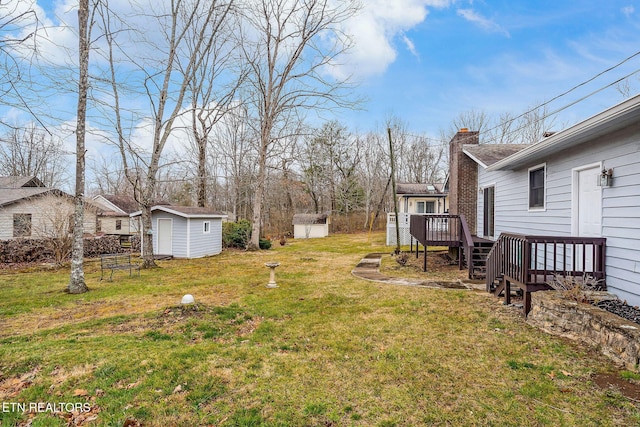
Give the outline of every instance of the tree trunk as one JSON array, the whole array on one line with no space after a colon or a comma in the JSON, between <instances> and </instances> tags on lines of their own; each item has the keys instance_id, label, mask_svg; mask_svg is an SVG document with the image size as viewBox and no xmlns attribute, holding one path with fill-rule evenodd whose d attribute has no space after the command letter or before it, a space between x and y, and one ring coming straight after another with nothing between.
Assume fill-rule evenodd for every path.
<instances>
[{"instance_id":1,"label":"tree trunk","mask_svg":"<svg viewBox=\"0 0 640 427\"><path fill-rule=\"evenodd\" d=\"M88 78L89 45L88 34L88 21L89 7L88 0L80 0L78 12L79 38L79 75L76 136L76 171L74 223L70 281L67 289L69 293L75 294L87 292L88 288L85 283L83 265L84 251L83 240L85 169L85 143Z\"/></svg>"},{"instance_id":2,"label":"tree trunk","mask_svg":"<svg viewBox=\"0 0 640 427\"><path fill-rule=\"evenodd\" d=\"M259 249L259 241L261 232L262 210L266 177L266 157L268 145L268 139L263 136L261 146L258 169L257 185L254 196L253 207L253 217L252 232L249 249L254 250Z\"/></svg>"},{"instance_id":3,"label":"tree trunk","mask_svg":"<svg viewBox=\"0 0 640 427\"><path fill-rule=\"evenodd\" d=\"M207 183L206 170L206 138L197 138L198 154L198 165L197 170L198 176L196 181L197 183L197 207L205 207L206 203L207 195L206 187Z\"/></svg>"}]
</instances>

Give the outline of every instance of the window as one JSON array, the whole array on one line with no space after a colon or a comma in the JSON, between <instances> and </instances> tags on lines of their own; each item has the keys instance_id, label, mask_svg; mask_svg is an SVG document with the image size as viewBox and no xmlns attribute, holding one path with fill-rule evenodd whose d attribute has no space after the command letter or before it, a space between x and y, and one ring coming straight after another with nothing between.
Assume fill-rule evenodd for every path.
<instances>
[{"instance_id":1,"label":"window","mask_svg":"<svg viewBox=\"0 0 640 427\"><path fill-rule=\"evenodd\" d=\"M206 233L210 233L210 221L204 221L203 226L203 232Z\"/></svg>"},{"instance_id":2,"label":"window","mask_svg":"<svg viewBox=\"0 0 640 427\"><path fill-rule=\"evenodd\" d=\"M32 214L13 214L13 237L31 237L32 219Z\"/></svg>"},{"instance_id":3,"label":"window","mask_svg":"<svg viewBox=\"0 0 640 427\"><path fill-rule=\"evenodd\" d=\"M433 202L426 202L426 213L435 213L435 202L431 201Z\"/></svg>"},{"instance_id":4,"label":"window","mask_svg":"<svg viewBox=\"0 0 640 427\"><path fill-rule=\"evenodd\" d=\"M122 228L122 220L116 220L115 226L115 230L121 230Z\"/></svg>"},{"instance_id":5,"label":"window","mask_svg":"<svg viewBox=\"0 0 640 427\"><path fill-rule=\"evenodd\" d=\"M425 202L423 201L419 201L421 202L416 202L416 213L425 213Z\"/></svg>"},{"instance_id":6,"label":"window","mask_svg":"<svg viewBox=\"0 0 640 427\"><path fill-rule=\"evenodd\" d=\"M495 216L495 187L492 186L484 188L483 193L484 206L483 211L483 233L484 237L494 237L495 233L495 228L494 224Z\"/></svg>"},{"instance_id":7,"label":"window","mask_svg":"<svg viewBox=\"0 0 640 427\"><path fill-rule=\"evenodd\" d=\"M545 191L546 169L545 165L542 165L529 169L529 208L532 210L543 210L545 207Z\"/></svg>"}]
</instances>

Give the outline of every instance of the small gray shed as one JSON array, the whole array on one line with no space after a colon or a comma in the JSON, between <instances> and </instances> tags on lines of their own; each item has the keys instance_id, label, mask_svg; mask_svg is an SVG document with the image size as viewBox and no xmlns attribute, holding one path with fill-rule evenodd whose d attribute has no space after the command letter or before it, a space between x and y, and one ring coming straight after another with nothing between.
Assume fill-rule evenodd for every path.
<instances>
[{"instance_id":1,"label":"small gray shed","mask_svg":"<svg viewBox=\"0 0 640 427\"><path fill-rule=\"evenodd\" d=\"M151 208L153 233L153 247L155 255L168 255L178 258L196 258L219 254L222 250L222 221L227 215L214 212L210 208L175 206L158 205ZM131 216L137 216L141 212L136 212Z\"/></svg>"}]
</instances>

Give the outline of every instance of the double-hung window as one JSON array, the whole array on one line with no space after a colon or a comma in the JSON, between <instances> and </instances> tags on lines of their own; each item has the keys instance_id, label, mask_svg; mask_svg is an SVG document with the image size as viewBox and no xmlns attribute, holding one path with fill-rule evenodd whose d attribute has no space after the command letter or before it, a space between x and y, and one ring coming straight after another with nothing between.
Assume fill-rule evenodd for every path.
<instances>
[{"instance_id":1,"label":"double-hung window","mask_svg":"<svg viewBox=\"0 0 640 427\"><path fill-rule=\"evenodd\" d=\"M545 210L546 178L546 165L542 164L529 169L529 210Z\"/></svg>"}]
</instances>

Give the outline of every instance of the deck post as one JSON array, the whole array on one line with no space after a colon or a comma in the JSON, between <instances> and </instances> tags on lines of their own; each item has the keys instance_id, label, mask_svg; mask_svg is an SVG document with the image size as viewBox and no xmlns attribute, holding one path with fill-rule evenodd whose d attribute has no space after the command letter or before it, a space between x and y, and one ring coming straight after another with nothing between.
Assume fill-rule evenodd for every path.
<instances>
[{"instance_id":1,"label":"deck post","mask_svg":"<svg viewBox=\"0 0 640 427\"><path fill-rule=\"evenodd\" d=\"M426 272L427 270L427 247L425 244L424 249L424 255L423 268L423 272Z\"/></svg>"},{"instance_id":2,"label":"deck post","mask_svg":"<svg viewBox=\"0 0 640 427\"><path fill-rule=\"evenodd\" d=\"M528 314L531 309L531 292L526 290L526 285L524 290L523 297L523 313L526 318Z\"/></svg>"},{"instance_id":3,"label":"deck post","mask_svg":"<svg viewBox=\"0 0 640 427\"><path fill-rule=\"evenodd\" d=\"M503 276L503 287L505 295L504 296L504 304L506 305L510 305L511 303L511 291L510 282L507 278Z\"/></svg>"}]
</instances>

